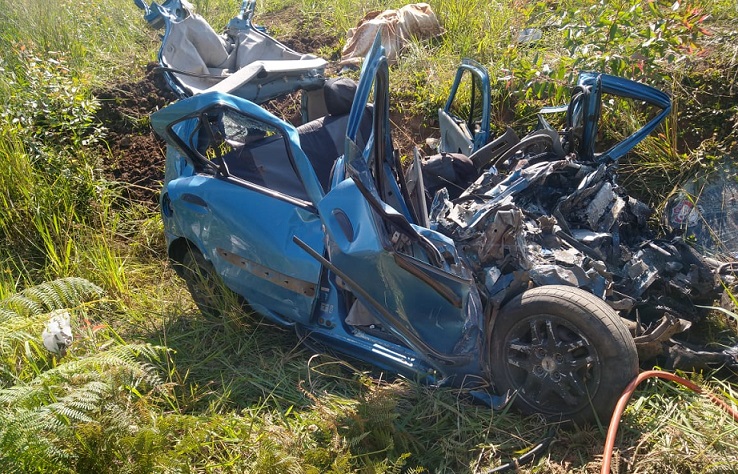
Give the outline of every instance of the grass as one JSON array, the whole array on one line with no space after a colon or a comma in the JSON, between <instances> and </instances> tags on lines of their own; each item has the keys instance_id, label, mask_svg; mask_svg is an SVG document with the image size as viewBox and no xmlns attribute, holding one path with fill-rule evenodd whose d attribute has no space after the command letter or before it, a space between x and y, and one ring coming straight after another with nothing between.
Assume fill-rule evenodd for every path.
<instances>
[{"instance_id":1,"label":"grass","mask_svg":"<svg viewBox=\"0 0 738 474\"><path fill-rule=\"evenodd\" d=\"M314 354L293 334L250 315L228 312L221 320L207 320L196 310L183 283L166 263L161 221L155 211L122 201L122 189L102 179L98 169L107 156L92 143L105 137L91 118L99 106L89 92L98 85L135 80L156 55L157 35L146 27L134 2L0 1L0 96L4 106L0 118L0 441L0 463L15 472L484 472L522 454L554 428L539 419L506 412L494 413L459 390L430 388L357 363ZM431 120L444 102L459 58L468 55L487 65L493 78L495 126L499 128L515 116L515 127L529 126L539 105L560 104L578 67L626 68L602 54L583 55L582 44L603 53L634 54L648 21L676 21L689 8L700 8L713 16L699 24L721 35L696 35L696 52L672 42L647 51L655 82L672 93L679 115L622 165L624 184L641 189L647 201L656 205L693 170L735 150L738 109L730 92L738 73L735 44L738 10L733 1L690 2L669 13L672 2L652 2L666 9L651 17L643 2L621 1L619 11L606 3L581 1L525 3L513 1L433 0L431 4L447 32L438 40L413 43L391 74L397 111ZM663 382L649 382L636 392L622 424L616 456L621 472L731 472L738 463L738 426L705 399ZM258 2L257 9L277 31L319 35L329 31L341 38L369 10L401 6L403 2L300 1ZM548 454L525 472L593 472L598 470L604 434L598 426L560 430ZM57 308L71 313L75 340L65 358L54 357L42 348L40 334L50 313ZM202 0L194 3L212 25L224 25L238 7L230 0ZM731 374L692 374L709 389L735 404L738 396ZM67 297L45 293L43 289L62 277L82 277ZM517 32L526 27L540 27L547 41L532 45L516 44ZM603 26L586 28L619 13L622 26L605 45ZM721 340L735 341L735 324L728 319L718 324ZM576 38L566 36L567 26L590 17ZM17 304L35 295L45 297L20 312ZM608 134L623 128L617 113ZM685 37L689 32L681 28L665 40Z\"/></svg>"},{"instance_id":2,"label":"grass","mask_svg":"<svg viewBox=\"0 0 738 474\"><path fill-rule=\"evenodd\" d=\"M74 72L98 84L104 84L115 78L128 77L147 62L155 58L154 51L146 47L157 37L141 20L141 11L131 2L110 3L87 0L77 2L66 0L49 3L35 1L17 2L2 0L0 6L3 12L0 17L3 27L0 37L0 45L5 52L18 48L48 52L63 52L70 56L70 66ZM12 56L4 53L3 60L10 60Z\"/></svg>"}]
</instances>

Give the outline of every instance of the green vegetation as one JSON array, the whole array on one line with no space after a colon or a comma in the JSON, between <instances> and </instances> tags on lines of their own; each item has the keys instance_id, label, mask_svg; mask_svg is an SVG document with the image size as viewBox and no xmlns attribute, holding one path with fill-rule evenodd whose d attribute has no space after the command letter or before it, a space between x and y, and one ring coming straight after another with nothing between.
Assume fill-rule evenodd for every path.
<instances>
[{"instance_id":1,"label":"green vegetation","mask_svg":"<svg viewBox=\"0 0 738 474\"><path fill-rule=\"evenodd\" d=\"M96 87L140 79L147 63L155 58L159 40L132 2L0 0L0 365L0 465L6 472L207 472L304 473L483 472L521 454L553 428L533 417L491 412L460 391L430 388L324 355L316 356L292 334L250 316L231 312L218 321L204 319L189 297L183 283L166 263L160 218L150 207L126 200L123 185L105 180L100 170L111 157L105 146L108 136L95 115L101 106L93 94ZM474 0L431 0L446 33L441 38L411 45L391 72L395 110L430 123L445 100L458 60L470 55L489 67L494 89L493 118L498 129L509 123L524 133L539 106L562 104L578 69L596 69L649 82L673 94L675 114L622 165L623 184L657 207L696 170L706 174L721 158L738 153L738 7L733 0L648 0L533 2ZM650 382L638 390L624 418L615 459L622 472L730 472L738 463L738 425L700 396L661 382ZM336 59L347 31L369 10L401 6L404 2L356 2L348 0L259 1L256 20L281 35L332 36L336 43L322 44L320 54ZM549 455L530 468L533 472L592 472L599 469L604 433L598 426L560 431ZM75 339L64 358L49 353L40 342L44 324L55 310L70 313ZM605 138L616 139L640 111L637 104L623 103L609 109ZM198 0L195 6L215 26L224 25L241 3L231 0ZM736 405L738 390L734 382L706 378L711 374L692 374L693 378ZM715 317L717 337L735 343L736 319ZM523 28L540 28L544 39L533 44L515 41Z\"/></svg>"}]
</instances>

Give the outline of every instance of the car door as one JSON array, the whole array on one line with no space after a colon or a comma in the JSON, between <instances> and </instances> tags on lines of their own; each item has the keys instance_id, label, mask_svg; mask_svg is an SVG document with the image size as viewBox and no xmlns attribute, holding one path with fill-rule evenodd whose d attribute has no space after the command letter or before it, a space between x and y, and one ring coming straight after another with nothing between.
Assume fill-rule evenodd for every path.
<instances>
[{"instance_id":1,"label":"car door","mask_svg":"<svg viewBox=\"0 0 738 474\"><path fill-rule=\"evenodd\" d=\"M152 115L152 126L167 142L172 153L181 155L180 164L170 165L163 191L168 232L195 245L213 265L228 287L244 297L254 309L283 323L295 321L307 323L314 307L321 270L321 265L297 247L292 239L294 235L322 252L323 247L322 225L312 202L321 199L323 192L307 158L299 147L299 139L294 128L251 102L233 96L217 93L207 93L182 100Z\"/></svg>"},{"instance_id":2,"label":"car door","mask_svg":"<svg viewBox=\"0 0 738 474\"><path fill-rule=\"evenodd\" d=\"M449 96L445 105L439 112L439 125L441 133L440 152L460 153L469 156L487 143L490 133L490 84L487 70L479 63L470 59L464 59L458 69Z\"/></svg>"},{"instance_id":3,"label":"car door","mask_svg":"<svg viewBox=\"0 0 738 474\"><path fill-rule=\"evenodd\" d=\"M567 110L567 127L574 136L576 150L582 158L601 162L616 161L627 153L653 131L671 112L671 100L667 94L648 85L627 79L594 72L582 72L578 78L577 85L573 90L571 102ZM638 129L619 142L604 151L597 150L598 129L602 111L603 95L609 95L609 100L631 99L653 107L652 117Z\"/></svg>"},{"instance_id":4,"label":"car door","mask_svg":"<svg viewBox=\"0 0 738 474\"><path fill-rule=\"evenodd\" d=\"M461 262L452 241L444 236L415 224L415 210L407 205L407 193L402 180L397 156L392 147L389 124L388 68L383 46L377 41L365 60L347 129L346 149L343 161L345 173L329 193L316 204L327 235L328 258L331 266L356 296L387 328L420 353L430 358L467 363L478 350L481 339L481 306L471 274ZM365 146L357 139L371 97L372 132Z\"/></svg>"}]
</instances>

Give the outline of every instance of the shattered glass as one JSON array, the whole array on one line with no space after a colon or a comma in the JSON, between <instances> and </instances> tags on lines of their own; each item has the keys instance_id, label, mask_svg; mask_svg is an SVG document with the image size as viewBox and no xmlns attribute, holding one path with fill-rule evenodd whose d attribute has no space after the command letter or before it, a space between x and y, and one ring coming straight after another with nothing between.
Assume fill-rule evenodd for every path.
<instances>
[{"instance_id":1,"label":"shattered glass","mask_svg":"<svg viewBox=\"0 0 738 474\"><path fill-rule=\"evenodd\" d=\"M668 226L681 233L702 253L720 259L732 260L738 258L738 168L732 164L730 158L726 158L715 166L706 177L692 179L670 200L665 213L665 219Z\"/></svg>"}]
</instances>

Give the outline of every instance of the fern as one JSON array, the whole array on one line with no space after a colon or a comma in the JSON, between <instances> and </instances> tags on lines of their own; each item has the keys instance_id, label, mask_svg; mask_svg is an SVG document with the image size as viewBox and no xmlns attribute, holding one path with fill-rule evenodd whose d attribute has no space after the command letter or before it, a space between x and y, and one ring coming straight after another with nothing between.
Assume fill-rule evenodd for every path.
<instances>
[{"instance_id":1,"label":"fern","mask_svg":"<svg viewBox=\"0 0 738 474\"><path fill-rule=\"evenodd\" d=\"M44 325L52 311L77 307L101 296L104 292L101 288L85 279L70 277L47 282L31 287L0 301L0 387L5 387L36 376L49 367L49 354L42 346L40 338Z\"/></svg>"},{"instance_id":2,"label":"fern","mask_svg":"<svg viewBox=\"0 0 738 474\"><path fill-rule=\"evenodd\" d=\"M26 446L33 444L33 455L45 457L50 466L63 459L72 463L79 454L79 447L75 442L75 431L79 426L98 425L103 433L125 434L139 423L137 411L130 409L130 405L142 394L162 383L157 368L149 361L158 359L163 352L163 348L145 344L135 345L123 344L81 359L67 361L41 373L31 381L0 390L0 452L12 459L5 460L20 470L26 468Z\"/></svg>"},{"instance_id":3,"label":"fern","mask_svg":"<svg viewBox=\"0 0 738 474\"><path fill-rule=\"evenodd\" d=\"M46 282L26 289L21 292L0 301L0 320L14 316L30 316L53 311L53 310L70 308L99 297L103 294L103 290L98 286L85 279L76 277L69 277Z\"/></svg>"},{"instance_id":4,"label":"fern","mask_svg":"<svg viewBox=\"0 0 738 474\"><path fill-rule=\"evenodd\" d=\"M49 365L48 354L41 344L40 337L47 315L38 315L22 318L16 317L0 322L0 388L18 383L34 377Z\"/></svg>"},{"instance_id":5,"label":"fern","mask_svg":"<svg viewBox=\"0 0 738 474\"><path fill-rule=\"evenodd\" d=\"M7 472L72 472L76 463L100 472L99 441L117 436L133 435L142 420L138 404L149 391L162 385L158 364L166 349L148 344L125 344L113 331L108 331L109 340L101 345L91 345L93 351L102 346L108 349L87 354L85 350L73 351L62 361L46 351L40 341L40 334L51 312L76 308L102 296L101 288L82 278L64 278L34 286L0 301L0 465ZM89 439L80 436L80 431L102 437Z\"/></svg>"},{"instance_id":6,"label":"fern","mask_svg":"<svg viewBox=\"0 0 738 474\"><path fill-rule=\"evenodd\" d=\"M13 311L3 308L0 307L0 322L6 321L6 320L17 317L17 313Z\"/></svg>"},{"instance_id":7,"label":"fern","mask_svg":"<svg viewBox=\"0 0 738 474\"><path fill-rule=\"evenodd\" d=\"M398 458L393 461L389 459L384 460L378 467L377 472L384 474L400 474L405 471L405 467L408 459L410 457L410 453L402 453Z\"/></svg>"},{"instance_id":8,"label":"fern","mask_svg":"<svg viewBox=\"0 0 738 474\"><path fill-rule=\"evenodd\" d=\"M7 410L0 410L0 464L9 472L62 472L56 465L61 456L59 450L54 445L54 440L49 437L39 437L24 428L24 423L31 415ZM26 450L19 456L18 449L22 445Z\"/></svg>"},{"instance_id":9,"label":"fern","mask_svg":"<svg viewBox=\"0 0 738 474\"><path fill-rule=\"evenodd\" d=\"M71 360L43 372L26 384L18 385L0 390L0 404L5 404L13 406L28 403L33 405L38 402L40 394L53 392L54 388L65 387L73 387L90 380L102 380L110 382L115 382L117 386L124 386L137 387L146 385L150 387L161 384L161 379L155 366L139 359L158 360L163 348L146 344L132 345L126 344L112 347L108 350L91 356L76 360ZM90 389L99 387L96 385L89 385Z\"/></svg>"}]
</instances>

